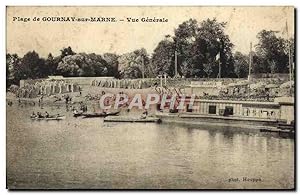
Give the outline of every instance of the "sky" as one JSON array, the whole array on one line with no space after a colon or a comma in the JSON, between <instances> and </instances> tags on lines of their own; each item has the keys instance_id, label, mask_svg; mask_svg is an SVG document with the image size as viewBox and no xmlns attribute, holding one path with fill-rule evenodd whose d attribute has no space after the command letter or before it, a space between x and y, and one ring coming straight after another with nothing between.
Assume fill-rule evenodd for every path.
<instances>
[{"instance_id":1,"label":"sky","mask_svg":"<svg viewBox=\"0 0 300 195\"><path fill-rule=\"evenodd\" d=\"M294 7L288 7L194 7L124 7L59 7L7 7L6 45L7 53L16 53L21 57L29 51L35 50L42 57L46 57L50 52L55 56L60 55L60 50L65 47L71 46L74 52L81 53L79 52L102 54L107 52L121 54L133 51L136 49L145 48L150 55L157 45L167 34L174 35L174 30L181 23L191 18L195 19L200 22L208 18L213 19L214 17L220 22L228 22L225 31L229 36L231 41L235 46L233 51L239 51L243 53L249 53L251 41L255 45L258 41L256 37L258 32L264 29L269 30L279 31L278 36L288 36L282 33L287 23L290 38L294 35ZM96 17L116 17L117 22L106 23L102 22L55 22L33 21L34 16L41 19L44 17L75 17L79 18ZM150 18L163 18L168 19L168 22L160 23L130 22L126 22L126 17L137 18L147 17ZM30 18L30 21L26 22L20 18ZM12 17L20 17L16 20Z\"/></svg>"}]
</instances>

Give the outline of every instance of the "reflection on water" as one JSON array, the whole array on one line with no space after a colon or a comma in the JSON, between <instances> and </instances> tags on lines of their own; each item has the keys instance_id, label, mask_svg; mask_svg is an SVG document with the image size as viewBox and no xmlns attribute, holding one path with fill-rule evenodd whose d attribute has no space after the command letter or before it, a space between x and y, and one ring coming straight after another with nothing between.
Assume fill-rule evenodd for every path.
<instances>
[{"instance_id":1,"label":"reflection on water","mask_svg":"<svg viewBox=\"0 0 300 195\"><path fill-rule=\"evenodd\" d=\"M62 121L30 121L29 114L33 111L40 111L38 107L19 107L14 105L7 108L7 183L9 188L140 188L249 188L293 188L294 182L294 143L292 139L283 139L273 135L256 132L215 129L209 129L199 126L186 126L171 124L163 124L103 123L103 120L98 118L88 119L73 118L70 112L66 113L65 107L42 108L53 113L63 113L67 114L67 119ZM259 178L263 181L256 182L250 181L242 181L242 177L253 178ZM239 178L241 182L229 182L229 178Z\"/></svg>"}]
</instances>

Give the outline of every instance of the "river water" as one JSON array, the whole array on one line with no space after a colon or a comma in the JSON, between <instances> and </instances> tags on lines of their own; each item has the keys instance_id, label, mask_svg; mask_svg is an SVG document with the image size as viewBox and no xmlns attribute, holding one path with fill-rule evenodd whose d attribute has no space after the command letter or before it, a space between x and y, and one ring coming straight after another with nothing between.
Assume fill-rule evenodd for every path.
<instances>
[{"instance_id":1,"label":"river water","mask_svg":"<svg viewBox=\"0 0 300 195\"><path fill-rule=\"evenodd\" d=\"M294 139L284 139L272 134L239 130L205 129L198 126L182 126L171 124L104 123L102 119L98 118L89 119L73 118L71 113L66 111L65 107L46 107L41 109L37 106L26 106L22 107L15 104L7 107L7 186L11 189L50 189L57 188L61 189L68 188L77 189L81 188L90 189L142 189L161 188L176 189L197 188L201 189L256 188L269 189L294 187ZM46 110L51 114L58 113L65 114L67 118L61 121L33 121L28 117L33 112Z\"/></svg>"}]
</instances>

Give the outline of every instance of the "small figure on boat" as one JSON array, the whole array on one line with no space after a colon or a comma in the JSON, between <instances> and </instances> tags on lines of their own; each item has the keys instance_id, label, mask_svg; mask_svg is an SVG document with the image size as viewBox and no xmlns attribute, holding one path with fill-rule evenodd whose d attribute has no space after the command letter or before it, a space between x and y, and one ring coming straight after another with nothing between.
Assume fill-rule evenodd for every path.
<instances>
[{"instance_id":1,"label":"small figure on boat","mask_svg":"<svg viewBox=\"0 0 300 195\"><path fill-rule=\"evenodd\" d=\"M79 103L80 105L79 111L80 110L84 112L87 112L88 108L87 110L87 105L84 105L82 101Z\"/></svg>"},{"instance_id":2,"label":"small figure on boat","mask_svg":"<svg viewBox=\"0 0 300 195\"><path fill-rule=\"evenodd\" d=\"M74 109L73 112L73 116L76 117L81 116L83 112L84 111L80 110L79 111L76 109Z\"/></svg>"},{"instance_id":3,"label":"small figure on boat","mask_svg":"<svg viewBox=\"0 0 300 195\"><path fill-rule=\"evenodd\" d=\"M37 116L33 110L33 114L32 112L31 117L32 118L38 117Z\"/></svg>"},{"instance_id":4,"label":"small figure on boat","mask_svg":"<svg viewBox=\"0 0 300 195\"><path fill-rule=\"evenodd\" d=\"M46 110L45 115L45 117L48 118L49 116L49 114Z\"/></svg>"},{"instance_id":5,"label":"small figure on boat","mask_svg":"<svg viewBox=\"0 0 300 195\"><path fill-rule=\"evenodd\" d=\"M48 115L50 114L46 111L44 115L40 112L37 112L35 115L35 112L32 113L30 117L32 118L30 119L37 120L61 120L65 119L65 116L63 115L58 114L52 115Z\"/></svg>"},{"instance_id":6,"label":"small figure on boat","mask_svg":"<svg viewBox=\"0 0 300 195\"><path fill-rule=\"evenodd\" d=\"M142 114L140 118L142 119L146 119L148 115L148 112L146 108L145 110Z\"/></svg>"},{"instance_id":7,"label":"small figure on boat","mask_svg":"<svg viewBox=\"0 0 300 195\"><path fill-rule=\"evenodd\" d=\"M39 112L37 112L37 116L36 114L37 118L43 118L42 114Z\"/></svg>"}]
</instances>

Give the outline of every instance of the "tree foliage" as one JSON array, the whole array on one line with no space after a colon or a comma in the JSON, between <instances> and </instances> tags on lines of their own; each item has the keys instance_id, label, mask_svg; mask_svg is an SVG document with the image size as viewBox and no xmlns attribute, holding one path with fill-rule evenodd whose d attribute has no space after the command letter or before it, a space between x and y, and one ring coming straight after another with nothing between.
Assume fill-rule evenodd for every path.
<instances>
[{"instance_id":1,"label":"tree foliage","mask_svg":"<svg viewBox=\"0 0 300 195\"><path fill-rule=\"evenodd\" d=\"M61 55L54 57L50 52L46 59L40 57L35 51L31 51L27 53L21 58L16 54L6 54L6 72L7 88L12 84L19 84L20 79L28 79L45 78L50 75L77 76L118 76L119 56L115 54L110 53L106 53L102 56L97 54L91 53L93 54L80 53L76 54L71 47L66 47L61 50Z\"/></svg>"},{"instance_id":2,"label":"tree foliage","mask_svg":"<svg viewBox=\"0 0 300 195\"><path fill-rule=\"evenodd\" d=\"M248 76L249 68L249 59L248 59L249 57L245 55L240 52L236 52L234 55L234 70L235 74L239 77L237 78L243 78Z\"/></svg>"},{"instance_id":3,"label":"tree foliage","mask_svg":"<svg viewBox=\"0 0 300 195\"><path fill-rule=\"evenodd\" d=\"M40 57L38 53L34 51L29 51L22 58L15 54L6 54L6 73L7 87L13 84L18 84L21 79L29 79L44 78L50 75L77 76L112 76L118 78L144 78L155 77L161 74L167 73L170 77L175 77L175 52L177 55L177 69L180 76L189 77L205 77L216 78L219 73L219 64L221 68L221 77L246 77L248 73L248 56L237 51L234 55L232 51L234 46L229 37L225 31L227 23L217 21L217 18L203 20L200 22L194 19L190 19L181 23L174 30L174 36L166 35L158 44L150 57L145 48L138 49L131 52L120 55L112 53L105 53L101 55L93 53L89 54L83 53L76 53L70 46L62 48L59 56L53 56L50 52L45 59ZM269 30L262 30L257 35L258 43L255 47L255 52L252 53L252 73L288 73L289 69L289 48L290 50L291 62L295 62L294 47L294 39L287 40L278 36L278 32Z\"/></svg>"},{"instance_id":4,"label":"tree foliage","mask_svg":"<svg viewBox=\"0 0 300 195\"><path fill-rule=\"evenodd\" d=\"M44 59L39 57L39 54L34 51L29 51L31 52L26 53L19 63L14 67L15 72L16 76L20 79L27 79L25 78L33 79L40 78L44 76L44 69L45 61Z\"/></svg>"},{"instance_id":5,"label":"tree foliage","mask_svg":"<svg viewBox=\"0 0 300 195\"><path fill-rule=\"evenodd\" d=\"M152 76L152 69L149 56L147 52L144 48L142 48L132 52L121 55L119 59L120 71L121 77L124 78L142 78L142 77L146 78Z\"/></svg>"},{"instance_id":6,"label":"tree foliage","mask_svg":"<svg viewBox=\"0 0 300 195\"><path fill-rule=\"evenodd\" d=\"M173 77L174 75L174 67L175 45L173 39L170 38L170 36L166 36L164 40L160 41L158 45L155 49L152 58L152 67L154 75L158 75L162 73L166 73L171 76Z\"/></svg>"},{"instance_id":7,"label":"tree foliage","mask_svg":"<svg viewBox=\"0 0 300 195\"><path fill-rule=\"evenodd\" d=\"M233 45L230 40L228 35L225 32L226 22L219 22L214 18L205 20L199 23L195 19L191 19L182 23L175 30L175 36L164 40L159 43L153 54L152 62L156 70L167 72L169 75L174 76L174 51L177 50L178 68L178 72L185 77L206 77L209 75L216 77L218 73L218 67L219 59L222 68L221 77L227 77L234 76L233 58L232 51ZM216 59L217 54L221 58Z\"/></svg>"},{"instance_id":8,"label":"tree foliage","mask_svg":"<svg viewBox=\"0 0 300 195\"><path fill-rule=\"evenodd\" d=\"M258 59L257 58L257 63L253 64L255 65L254 69L256 74L257 73L288 73L288 50L287 41L280 37L276 36L277 32L273 31L262 30L262 31L258 33L257 37L259 41L259 42L255 47L256 55Z\"/></svg>"},{"instance_id":9,"label":"tree foliage","mask_svg":"<svg viewBox=\"0 0 300 195\"><path fill-rule=\"evenodd\" d=\"M20 73L19 68L21 65L21 58L16 54L7 54L6 57L6 87L8 87L13 84L18 84L19 80L22 78Z\"/></svg>"},{"instance_id":10,"label":"tree foliage","mask_svg":"<svg viewBox=\"0 0 300 195\"><path fill-rule=\"evenodd\" d=\"M107 53L103 54L103 59L106 61L108 70L108 75L106 76L116 76L114 77L119 78L119 62L118 60L119 56L113 53Z\"/></svg>"},{"instance_id":11,"label":"tree foliage","mask_svg":"<svg viewBox=\"0 0 300 195\"><path fill-rule=\"evenodd\" d=\"M84 53L80 53L78 54L65 56L62 60L58 65L57 70L64 76L107 76L108 72L108 66L107 62L103 59L101 55L93 54L95 53L89 54Z\"/></svg>"}]
</instances>

